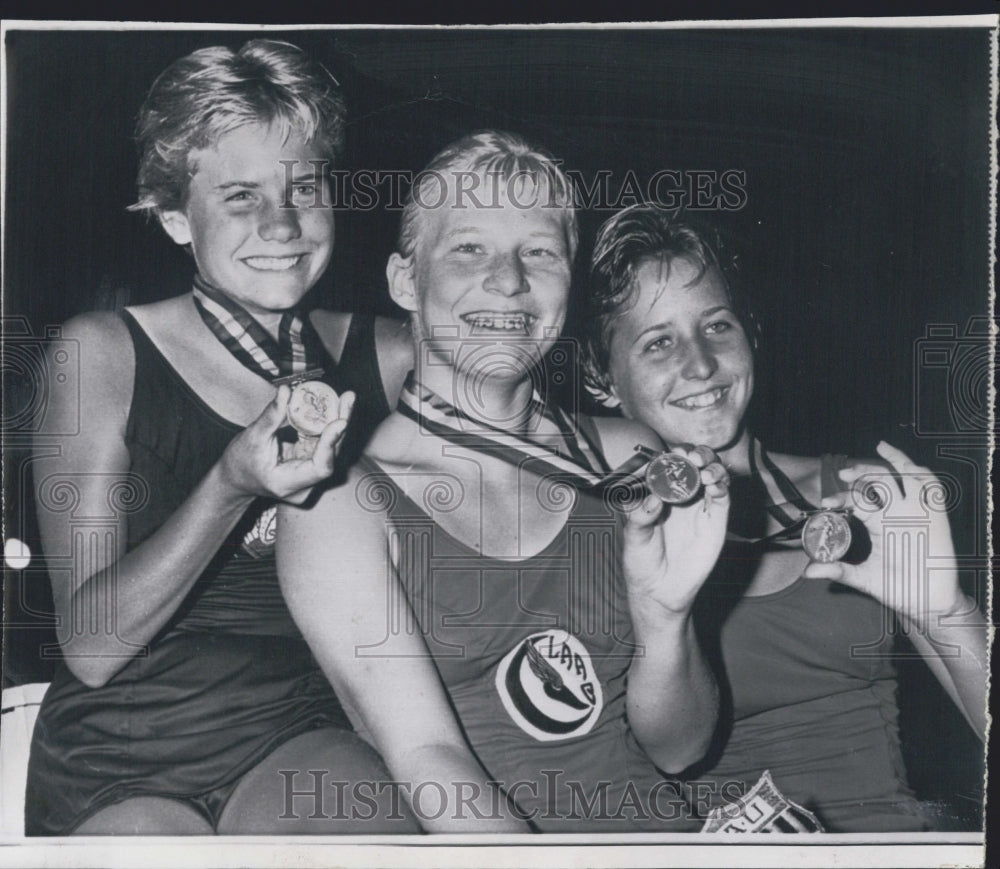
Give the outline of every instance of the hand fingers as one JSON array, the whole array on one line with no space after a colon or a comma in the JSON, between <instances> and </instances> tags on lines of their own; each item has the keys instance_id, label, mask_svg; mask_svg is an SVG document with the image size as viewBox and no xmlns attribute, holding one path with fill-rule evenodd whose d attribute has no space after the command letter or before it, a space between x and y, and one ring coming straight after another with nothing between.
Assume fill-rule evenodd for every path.
<instances>
[{"instance_id":1,"label":"hand fingers","mask_svg":"<svg viewBox=\"0 0 1000 869\"><path fill-rule=\"evenodd\" d=\"M835 493L834 495L823 497L821 500L821 507L829 509L840 509L848 506L848 502L850 495L849 491Z\"/></svg>"},{"instance_id":2,"label":"hand fingers","mask_svg":"<svg viewBox=\"0 0 1000 869\"><path fill-rule=\"evenodd\" d=\"M674 446L669 451L680 455L690 460L694 465L700 469L719 461L718 457L709 447L702 445L694 445L686 443Z\"/></svg>"},{"instance_id":3,"label":"hand fingers","mask_svg":"<svg viewBox=\"0 0 1000 869\"><path fill-rule=\"evenodd\" d=\"M626 524L635 529L642 529L647 528L655 524L659 518L664 508L664 503L654 495L647 495L637 507L626 514Z\"/></svg>"},{"instance_id":4,"label":"hand fingers","mask_svg":"<svg viewBox=\"0 0 1000 869\"><path fill-rule=\"evenodd\" d=\"M729 477L728 471L720 461L714 460L700 469L700 479L705 486L721 483L728 485Z\"/></svg>"},{"instance_id":5,"label":"hand fingers","mask_svg":"<svg viewBox=\"0 0 1000 869\"><path fill-rule=\"evenodd\" d=\"M326 426L320 436L312 457L313 463L326 474L332 473L334 458L338 451L348 424L348 418L339 418Z\"/></svg>"},{"instance_id":6,"label":"hand fingers","mask_svg":"<svg viewBox=\"0 0 1000 869\"><path fill-rule=\"evenodd\" d=\"M274 398L265 408L253 425L259 424L269 431L276 431L287 423L287 411L291 390L287 385L282 384L278 388Z\"/></svg>"},{"instance_id":7,"label":"hand fingers","mask_svg":"<svg viewBox=\"0 0 1000 869\"><path fill-rule=\"evenodd\" d=\"M876 452L889 463L899 473L918 471L917 467L907 455L897 448L884 441L880 441L876 448Z\"/></svg>"},{"instance_id":8,"label":"hand fingers","mask_svg":"<svg viewBox=\"0 0 1000 869\"><path fill-rule=\"evenodd\" d=\"M345 391L340 397L338 412L338 418L346 421L350 419L356 400L356 394L352 391Z\"/></svg>"},{"instance_id":9,"label":"hand fingers","mask_svg":"<svg viewBox=\"0 0 1000 869\"><path fill-rule=\"evenodd\" d=\"M705 490L706 494L713 502L724 501L728 498L730 493L729 486L728 476L725 478L705 485Z\"/></svg>"}]
</instances>

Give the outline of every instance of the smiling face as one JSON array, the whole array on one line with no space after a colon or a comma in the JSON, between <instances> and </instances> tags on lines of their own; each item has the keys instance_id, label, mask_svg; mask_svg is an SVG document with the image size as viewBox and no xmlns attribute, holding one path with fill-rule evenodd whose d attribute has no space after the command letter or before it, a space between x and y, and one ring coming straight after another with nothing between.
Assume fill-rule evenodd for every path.
<instances>
[{"instance_id":1,"label":"smiling face","mask_svg":"<svg viewBox=\"0 0 1000 869\"><path fill-rule=\"evenodd\" d=\"M190 182L184 209L160 214L163 226L177 244L190 244L201 277L258 317L293 307L317 281L329 262L333 244L333 215L323 175L311 161L324 159L319 148L294 134L284 141L276 128L250 124L223 135L213 147L191 153L191 164L197 168Z\"/></svg>"},{"instance_id":2,"label":"smiling face","mask_svg":"<svg viewBox=\"0 0 1000 869\"><path fill-rule=\"evenodd\" d=\"M688 258L678 257L665 266L659 259L643 261L637 270L635 304L614 322L609 346L612 395L620 401L624 415L648 424L669 444L689 443L706 445L721 453L734 447L742 438L741 422L753 392L753 359L747 336L733 310L724 280L716 268L710 268L698 279L699 267Z\"/></svg>"},{"instance_id":3,"label":"smiling face","mask_svg":"<svg viewBox=\"0 0 1000 869\"><path fill-rule=\"evenodd\" d=\"M413 257L391 256L387 272L394 300L415 315L415 333L436 354L446 354L456 368L474 359L489 358L496 374L505 369L500 357L506 359L512 372L524 366L510 361L521 355L525 364L535 364L558 337L565 318L571 274L565 209L538 204L524 207L526 203L547 203L545 195L536 195L530 182L509 199L503 192L486 207L454 207L454 196L444 206L423 211L419 226L419 237ZM459 354L450 352L460 345Z\"/></svg>"}]
</instances>

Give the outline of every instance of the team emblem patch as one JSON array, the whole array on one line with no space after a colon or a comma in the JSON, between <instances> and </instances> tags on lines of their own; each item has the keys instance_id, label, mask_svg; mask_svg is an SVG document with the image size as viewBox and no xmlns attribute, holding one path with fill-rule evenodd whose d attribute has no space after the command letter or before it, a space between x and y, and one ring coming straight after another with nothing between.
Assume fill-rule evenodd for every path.
<instances>
[{"instance_id":1,"label":"team emblem patch","mask_svg":"<svg viewBox=\"0 0 1000 869\"><path fill-rule=\"evenodd\" d=\"M276 537L276 506L272 505L264 509L257 518L254 524L244 537L242 547L246 553L256 558L261 558L274 548Z\"/></svg>"},{"instance_id":2,"label":"team emblem patch","mask_svg":"<svg viewBox=\"0 0 1000 869\"><path fill-rule=\"evenodd\" d=\"M513 648L501 661L497 671L495 684L505 710L521 729L540 742L570 739L588 733L599 718L603 705L602 689L586 647L574 636L560 628L530 635Z\"/></svg>"}]
</instances>

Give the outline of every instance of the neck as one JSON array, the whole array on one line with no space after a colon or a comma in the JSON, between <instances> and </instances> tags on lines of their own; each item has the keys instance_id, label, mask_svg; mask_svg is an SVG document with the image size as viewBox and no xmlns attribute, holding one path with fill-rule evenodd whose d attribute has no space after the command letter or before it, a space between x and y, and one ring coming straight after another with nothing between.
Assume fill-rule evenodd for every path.
<instances>
[{"instance_id":1,"label":"neck","mask_svg":"<svg viewBox=\"0 0 1000 869\"><path fill-rule=\"evenodd\" d=\"M273 313L275 312L247 312L277 341L279 337L279 326L284 312Z\"/></svg>"},{"instance_id":2,"label":"neck","mask_svg":"<svg viewBox=\"0 0 1000 869\"><path fill-rule=\"evenodd\" d=\"M750 474L750 450L754 441L748 430L742 429L738 438L732 445L722 449L717 452L722 463L728 470L731 476Z\"/></svg>"},{"instance_id":3,"label":"neck","mask_svg":"<svg viewBox=\"0 0 1000 869\"><path fill-rule=\"evenodd\" d=\"M526 425L533 389L531 379L526 377L516 381L474 374L465 374L445 365L422 365L417 368L420 384L430 389L468 416L514 433Z\"/></svg>"},{"instance_id":4,"label":"neck","mask_svg":"<svg viewBox=\"0 0 1000 869\"><path fill-rule=\"evenodd\" d=\"M225 308L235 306L251 317L275 340L279 338L280 325L282 318L286 312L282 310L277 311L248 307L230 296L204 279L199 273L195 273L194 282L195 288Z\"/></svg>"}]
</instances>

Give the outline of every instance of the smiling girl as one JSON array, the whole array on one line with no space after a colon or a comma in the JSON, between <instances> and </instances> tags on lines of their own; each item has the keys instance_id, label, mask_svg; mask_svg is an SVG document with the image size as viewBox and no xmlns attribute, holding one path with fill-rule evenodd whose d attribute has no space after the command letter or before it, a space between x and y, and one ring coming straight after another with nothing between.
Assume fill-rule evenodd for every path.
<instances>
[{"instance_id":1,"label":"smiling girl","mask_svg":"<svg viewBox=\"0 0 1000 869\"><path fill-rule=\"evenodd\" d=\"M342 143L344 106L335 80L292 45L255 39L238 50L206 47L176 62L157 79L141 111L138 128L140 157L138 209L152 214L176 243L190 250L196 270L191 293L115 314L84 314L66 325L63 335L81 346L81 406L53 381L50 412L55 419L81 418L79 433L38 454L34 470L45 554L72 554L72 569L51 573L63 659L39 714L30 756L26 825L28 835L270 833L412 830L404 814L352 824L344 806L297 811L286 794L308 786L310 775L350 781L385 776L379 757L359 739L291 620L278 588L273 550L275 501L304 499L315 486L359 449L398 391L412 358L407 335L373 318L306 311L300 304L330 262L334 229L324 171ZM339 394L311 457L282 461L281 443L291 389L275 380L318 368ZM77 515L110 515L101 529L80 530ZM57 494L71 490L75 509L67 510ZM359 407L345 436L356 394Z\"/></svg>"},{"instance_id":2,"label":"smiling girl","mask_svg":"<svg viewBox=\"0 0 1000 869\"><path fill-rule=\"evenodd\" d=\"M985 728L986 637L977 605L961 591L947 517L934 502L941 486L932 474L886 443L876 449L882 461L849 462L843 456L804 457L769 451L747 429L746 412L753 394L755 329L743 296L703 233L652 205L638 205L621 211L602 226L595 245L588 299L586 373L590 388L604 403L653 428L666 443L700 442L715 450L734 478L729 540L696 605L696 619L721 683L723 716L711 750L697 774L714 796L722 782L751 781L768 769L781 791L815 813L830 832L923 830L937 823L909 788L900 750L891 623L898 622L981 738ZM853 527L857 537L871 536L869 551L847 546L840 517L849 507L866 528ZM933 557L934 571L917 569ZM803 527L802 513L816 515Z\"/></svg>"}]
</instances>

